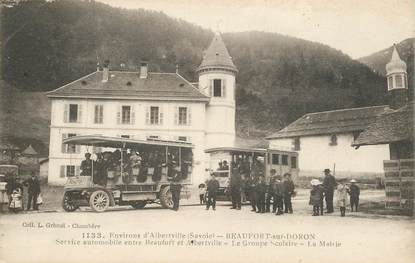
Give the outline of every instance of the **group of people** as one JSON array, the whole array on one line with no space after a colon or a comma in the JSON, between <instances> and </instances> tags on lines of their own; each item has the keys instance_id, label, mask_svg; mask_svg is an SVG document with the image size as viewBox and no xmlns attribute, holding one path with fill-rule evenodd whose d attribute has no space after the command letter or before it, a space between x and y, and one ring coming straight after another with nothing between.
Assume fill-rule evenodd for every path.
<instances>
[{"instance_id":1,"label":"group of people","mask_svg":"<svg viewBox=\"0 0 415 263\"><path fill-rule=\"evenodd\" d=\"M348 201L347 194L350 198L351 212L356 211L357 213L359 203L360 189L357 185L354 179L350 180L350 187L346 185L346 181L347 180L343 179L336 181L335 177L332 175L330 169L324 169L325 176L323 182L321 182L317 179L311 180L312 188L310 192L310 199L309 204L313 206L313 216L323 215L323 203L325 198L326 204L327 213L334 213L333 200L335 191L336 191L337 203L340 209L341 216L344 217L346 212L346 208Z\"/></svg>"},{"instance_id":2,"label":"group of people","mask_svg":"<svg viewBox=\"0 0 415 263\"><path fill-rule=\"evenodd\" d=\"M93 174L94 183L99 185L106 186L108 179L118 178L121 174L122 183L132 183L134 179L138 182L145 182L149 174L154 182L160 181L162 176L162 167L168 167L168 177L172 178L176 167L181 166L181 175L182 179L186 179L188 175L189 166L191 166L191 150L182 150L182 156L180 165L179 163L178 153L168 153L166 159L166 154L163 150L154 149L151 151L131 151L133 150L124 151L116 150L112 152L96 153L96 160L92 160L90 152L85 153L85 159L81 162L80 171L80 176L90 176Z\"/></svg>"},{"instance_id":3,"label":"group of people","mask_svg":"<svg viewBox=\"0 0 415 263\"><path fill-rule=\"evenodd\" d=\"M8 206L10 211L17 212L20 210L24 210L23 199L24 188L26 185L28 194L27 201L27 205L26 209L29 210L33 207L33 210L38 210L40 204L41 204L40 196L41 191L40 187L40 183L37 177L34 172L32 172L30 178L21 182L14 176L9 176L6 179L6 192L8 200Z\"/></svg>"}]
</instances>

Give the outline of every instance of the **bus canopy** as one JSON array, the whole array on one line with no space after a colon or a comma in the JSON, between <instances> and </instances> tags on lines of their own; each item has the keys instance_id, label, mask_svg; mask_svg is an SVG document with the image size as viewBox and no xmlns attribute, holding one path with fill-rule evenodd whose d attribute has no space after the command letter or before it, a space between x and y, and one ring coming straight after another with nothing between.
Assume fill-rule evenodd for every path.
<instances>
[{"instance_id":1,"label":"bus canopy","mask_svg":"<svg viewBox=\"0 0 415 263\"><path fill-rule=\"evenodd\" d=\"M267 151L267 149L259 148L238 147L218 147L214 148L210 148L205 150L205 153L225 152L244 152L261 153L266 153Z\"/></svg>"},{"instance_id":2,"label":"bus canopy","mask_svg":"<svg viewBox=\"0 0 415 263\"><path fill-rule=\"evenodd\" d=\"M155 139L147 140L141 140L125 138L116 137L112 137L97 135L85 135L83 136L75 136L64 139L63 142L65 144L69 144L80 145L101 147L110 148L127 148L132 149L141 147L146 146L167 146L174 147L193 148L193 145L191 143L178 141L172 141Z\"/></svg>"}]
</instances>

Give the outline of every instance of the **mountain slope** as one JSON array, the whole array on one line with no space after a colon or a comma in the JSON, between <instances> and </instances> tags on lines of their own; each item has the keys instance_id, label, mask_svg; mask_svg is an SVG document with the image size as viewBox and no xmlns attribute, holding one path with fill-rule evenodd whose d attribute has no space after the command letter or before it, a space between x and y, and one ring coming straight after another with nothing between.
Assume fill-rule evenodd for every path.
<instances>
[{"instance_id":1,"label":"mountain slope","mask_svg":"<svg viewBox=\"0 0 415 263\"><path fill-rule=\"evenodd\" d=\"M213 32L180 20L171 18L162 13L144 10L128 10L116 8L92 1L67 1L50 2L38 1L25 1L14 7L3 10L1 18L4 43L2 47L2 77L6 82L22 91L47 91L61 86L95 70L97 61L110 60L112 69L135 70L141 59L150 60L150 71L174 72L176 63L180 65L180 74L192 81L197 81L195 70L201 61L203 50L207 47L213 36ZM375 73L367 67L336 50L324 45L274 33L255 32L223 33L223 38L239 72L237 76L237 135L248 137L261 137L283 127L305 113L326 110L360 106L383 104L387 84L384 77ZM36 117L43 123L48 118L45 110L34 112L31 122L36 123ZM13 110L21 114L22 120L26 117L16 97ZM48 134L48 128L45 124L41 133ZM22 100L31 99L21 93ZM30 121L26 121L23 126L30 125ZM120 69L120 64L126 65ZM13 127L9 132L13 133Z\"/></svg>"},{"instance_id":2,"label":"mountain slope","mask_svg":"<svg viewBox=\"0 0 415 263\"><path fill-rule=\"evenodd\" d=\"M407 67L408 80L409 92L409 96L411 99L414 95L414 52L415 38L409 38L402 41L396 45L397 49L402 60L406 61ZM392 54L393 46L387 48L364 57L357 59L361 62L370 67L373 71L385 76L386 72L385 65L390 61Z\"/></svg>"}]
</instances>

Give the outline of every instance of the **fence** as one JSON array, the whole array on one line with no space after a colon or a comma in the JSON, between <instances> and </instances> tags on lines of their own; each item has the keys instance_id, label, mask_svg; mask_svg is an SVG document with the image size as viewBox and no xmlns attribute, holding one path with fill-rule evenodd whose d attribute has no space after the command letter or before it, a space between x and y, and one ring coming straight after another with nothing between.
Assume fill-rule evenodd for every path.
<instances>
[{"instance_id":1,"label":"fence","mask_svg":"<svg viewBox=\"0 0 415 263\"><path fill-rule=\"evenodd\" d=\"M412 209L414 205L415 181L415 159L402 159L398 160L385 160L384 163L385 184L386 198L386 208L398 208L396 209L405 208Z\"/></svg>"}]
</instances>

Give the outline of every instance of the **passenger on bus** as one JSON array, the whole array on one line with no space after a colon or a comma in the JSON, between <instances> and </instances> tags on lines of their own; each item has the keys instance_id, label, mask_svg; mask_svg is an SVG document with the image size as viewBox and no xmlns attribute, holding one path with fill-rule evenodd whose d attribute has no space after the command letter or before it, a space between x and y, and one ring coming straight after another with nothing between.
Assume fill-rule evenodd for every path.
<instances>
[{"instance_id":1,"label":"passenger on bus","mask_svg":"<svg viewBox=\"0 0 415 263\"><path fill-rule=\"evenodd\" d=\"M136 151L133 151L130 157L130 161L131 165L132 173L133 176L137 176L139 175L139 171L141 164L141 156L138 155Z\"/></svg>"},{"instance_id":2,"label":"passenger on bus","mask_svg":"<svg viewBox=\"0 0 415 263\"><path fill-rule=\"evenodd\" d=\"M93 181L95 184L106 185L107 172L106 161L105 159L104 161L103 154L101 153L96 153L97 158L95 162L94 169L94 174Z\"/></svg>"},{"instance_id":3,"label":"passenger on bus","mask_svg":"<svg viewBox=\"0 0 415 263\"><path fill-rule=\"evenodd\" d=\"M83 176L91 176L92 174L93 160L91 160L91 154L87 152L86 154L85 152L85 161L84 159L81 163L80 169L81 171L80 175Z\"/></svg>"},{"instance_id":4,"label":"passenger on bus","mask_svg":"<svg viewBox=\"0 0 415 263\"><path fill-rule=\"evenodd\" d=\"M222 163L222 170L229 170L229 166L226 160L225 159Z\"/></svg>"}]
</instances>

